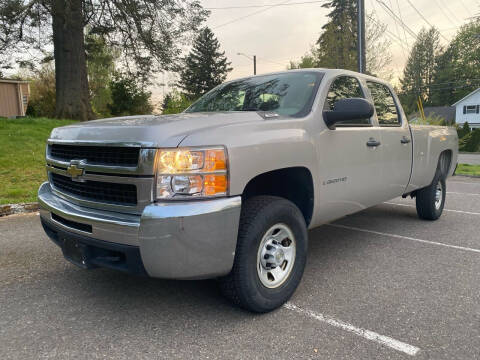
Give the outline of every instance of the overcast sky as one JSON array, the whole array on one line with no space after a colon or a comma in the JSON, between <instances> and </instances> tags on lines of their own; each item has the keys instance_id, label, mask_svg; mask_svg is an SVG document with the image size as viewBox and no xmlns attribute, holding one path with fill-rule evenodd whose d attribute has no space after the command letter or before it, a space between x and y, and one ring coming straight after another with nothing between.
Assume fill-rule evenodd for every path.
<instances>
[{"instance_id":1,"label":"overcast sky","mask_svg":"<svg viewBox=\"0 0 480 360\"><path fill-rule=\"evenodd\" d=\"M208 26L213 30L233 67L233 71L229 74L228 79L232 79L253 74L253 62L244 56L237 55L238 52L257 56L257 74L281 70L285 69L290 60L298 60L318 39L322 27L327 21L326 14L330 11L320 6L326 1L300 0L202 0L203 7L211 9L211 14L207 22ZM409 30L416 34L423 27L428 25L410 4L408 0L365 0L366 13L372 13L382 22L388 25L387 38L392 41L391 50L393 60L390 66L396 80L401 75L409 50L414 41L413 35L409 35ZM431 25L435 25L442 35L441 42L445 44L453 37L461 25L468 21L469 17L480 12L480 0L409 0ZM395 15L407 25L409 29L405 29L394 20L394 15L389 14L381 2L393 11ZM285 4L281 6L273 6L225 9L213 9L219 8L266 5ZM161 97L162 91L158 87L154 91L154 97ZM166 80L173 80L168 75Z\"/></svg>"}]
</instances>

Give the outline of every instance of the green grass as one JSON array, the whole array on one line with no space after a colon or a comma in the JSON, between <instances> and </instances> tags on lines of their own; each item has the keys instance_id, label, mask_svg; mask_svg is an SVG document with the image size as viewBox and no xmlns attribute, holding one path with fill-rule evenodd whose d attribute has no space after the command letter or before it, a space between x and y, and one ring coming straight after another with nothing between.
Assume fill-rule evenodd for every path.
<instances>
[{"instance_id":1,"label":"green grass","mask_svg":"<svg viewBox=\"0 0 480 360\"><path fill-rule=\"evenodd\" d=\"M480 165L459 164L458 165L458 166L456 172L457 175L478 176L480 176Z\"/></svg>"},{"instance_id":2,"label":"green grass","mask_svg":"<svg viewBox=\"0 0 480 360\"><path fill-rule=\"evenodd\" d=\"M10 119L0 118L0 204L27 202L36 201L38 188L41 183L46 180L45 161L45 149L46 141L52 129L56 127L70 124L75 122L70 120L62 120L42 118L32 118Z\"/></svg>"}]
</instances>

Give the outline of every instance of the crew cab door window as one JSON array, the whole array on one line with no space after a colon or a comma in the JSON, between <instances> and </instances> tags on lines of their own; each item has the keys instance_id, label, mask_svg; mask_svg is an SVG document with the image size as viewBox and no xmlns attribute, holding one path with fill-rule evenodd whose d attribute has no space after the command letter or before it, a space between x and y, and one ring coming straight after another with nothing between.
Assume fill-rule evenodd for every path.
<instances>
[{"instance_id":1,"label":"crew cab door window","mask_svg":"<svg viewBox=\"0 0 480 360\"><path fill-rule=\"evenodd\" d=\"M343 99L348 98L365 98L362 88L359 82L356 78L349 76L339 76L334 80L330 86L326 99L324 106L324 110L332 110L336 101ZM370 118L364 119L358 119L343 121L336 123L336 126L360 126L371 125Z\"/></svg>"},{"instance_id":2,"label":"crew cab door window","mask_svg":"<svg viewBox=\"0 0 480 360\"><path fill-rule=\"evenodd\" d=\"M397 109L396 103L390 90L387 86L379 83L367 81L367 85L369 89L373 99L378 121L380 126L400 126L401 124Z\"/></svg>"}]
</instances>

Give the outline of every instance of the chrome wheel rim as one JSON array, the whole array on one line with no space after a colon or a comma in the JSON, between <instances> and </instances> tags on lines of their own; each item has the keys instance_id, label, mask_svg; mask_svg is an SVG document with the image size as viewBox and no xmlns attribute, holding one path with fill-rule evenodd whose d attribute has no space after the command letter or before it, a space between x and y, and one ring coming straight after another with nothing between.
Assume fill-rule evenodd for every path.
<instances>
[{"instance_id":1,"label":"chrome wheel rim","mask_svg":"<svg viewBox=\"0 0 480 360\"><path fill-rule=\"evenodd\" d=\"M276 288L282 285L288 278L293 268L296 254L296 242L293 233L289 227L282 223L278 223L267 230L260 243L257 254L257 273L260 280L263 285L268 288Z\"/></svg>"},{"instance_id":2,"label":"chrome wheel rim","mask_svg":"<svg viewBox=\"0 0 480 360\"><path fill-rule=\"evenodd\" d=\"M439 181L436 186L435 195L435 207L437 210L440 209L442 203L443 195L443 187L441 181Z\"/></svg>"}]
</instances>

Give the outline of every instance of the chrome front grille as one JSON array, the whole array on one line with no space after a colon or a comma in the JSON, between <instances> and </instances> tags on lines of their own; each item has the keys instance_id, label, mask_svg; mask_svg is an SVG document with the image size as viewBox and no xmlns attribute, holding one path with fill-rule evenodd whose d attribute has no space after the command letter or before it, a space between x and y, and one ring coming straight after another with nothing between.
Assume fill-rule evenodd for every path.
<instances>
[{"instance_id":1,"label":"chrome front grille","mask_svg":"<svg viewBox=\"0 0 480 360\"><path fill-rule=\"evenodd\" d=\"M141 213L144 207L153 202L154 168L156 149L152 148L144 148L141 144L123 143L125 144L114 143L70 142L49 140L46 156L48 177L52 188L56 194L74 203L85 206L108 210L132 213Z\"/></svg>"},{"instance_id":2,"label":"chrome front grille","mask_svg":"<svg viewBox=\"0 0 480 360\"><path fill-rule=\"evenodd\" d=\"M103 146L85 146L56 144L51 144L49 151L50 155L52 158L68 162L72 160L84 160L91 164L114 166L120 166L135 167L138 165L140 148L134 147L121 147L111 146L107 147Z\"/></svg>"}]
</instances>

